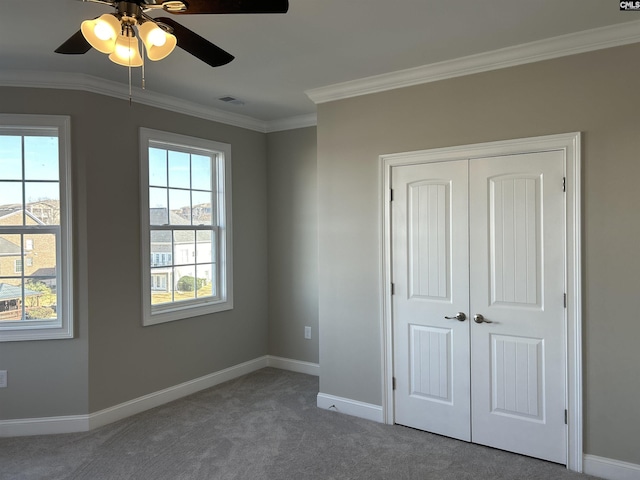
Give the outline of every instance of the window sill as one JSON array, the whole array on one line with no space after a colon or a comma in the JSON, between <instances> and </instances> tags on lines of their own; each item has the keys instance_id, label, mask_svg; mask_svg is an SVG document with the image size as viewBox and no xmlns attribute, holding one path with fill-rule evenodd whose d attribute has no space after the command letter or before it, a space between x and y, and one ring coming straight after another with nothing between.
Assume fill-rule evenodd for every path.
<instances>
[{"instance_id":1,"label":"window sill","mask_svg":"<svg viewBox=\"0 0 640 480\"><path fill-rule=\"evenodd\" d=\"M155 313L151 312L146 312L143 318L143 326L149 326L179 320L216 313L234 309L232 300L227 300L198 306L189 305L175 307L167 310L161 311Z\"/></svg>"}]
</instances>

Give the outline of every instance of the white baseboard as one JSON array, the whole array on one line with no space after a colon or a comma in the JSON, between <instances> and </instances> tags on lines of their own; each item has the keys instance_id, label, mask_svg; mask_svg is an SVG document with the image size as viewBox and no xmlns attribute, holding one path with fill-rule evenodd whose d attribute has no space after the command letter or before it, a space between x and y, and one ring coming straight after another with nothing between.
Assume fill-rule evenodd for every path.
<instances>
[{"instance_id":1,"label":"white baseboard","mask_svg":"<svg viewBox=\"0 0 640 480\"><path fill-rule=\"evenodd\" d=\"M319 364L289 359L273 356L268 356L268 361L267 359L268 366L281 369L315 376L319 376L320 370Z\"/></svg>"},{"instance_id":2,"label":"white baseboard","mask_svg":"<svg viewBox=\"0 0 640 480\"><path fill-rule=\"evenodd\" d=\"M0 420L0 437L24 436L67 433L82 432L94 429L170 402L269 366L276 368L319 376L319 365L311 363L271 356L264 356L253 360L198 378L143 396L103 410L86 415L65 416L6 420Z\"/></svg>"},{"instance_id":3,"label":"white baseboard","mask_svg":"<svg viewBox=\"0 0 640 480\"><path fill-rule=\"evenodd\" d=\"M239 377L268 366L268 357L264 356L205 376L152 393L94 413L89 415L89 429L93 429L128 417L170 402Z\"/></svg>"},{"instance_id":4,"label":"white baseboard","mask_svg":"<svg viewBox=\"0 0 640 480\"><path fill-rule=\"evenodd\" d=\"M77 415L75 416L65 416L38 418L7 420L0 421L0 437L11 437L41 435L71 433L89 431L89 415Z\"/></svg>"},{"instance_id":5,"label":"white baseboard","mask_svg":"<svg viewBox=\"0 0 640 480\"><path fill-rule=\"evenodd\" d=\"M640 479L640 465L602 457L586 454L583 457L583 473L595 476L610 480L636 480Z\"/></svg>"},{"instance_id":6,"label":"white baseboard","mask_svg":"<svg viewBox=\"0 0 640 480\"><path fill-rule=\"evenodd\" d=\"M384 422L382 406L370 404L345 398L327 394L319 393L317 396L317 406L320 408L338 412L382 423Z\"/></svg>"}]
</instances>

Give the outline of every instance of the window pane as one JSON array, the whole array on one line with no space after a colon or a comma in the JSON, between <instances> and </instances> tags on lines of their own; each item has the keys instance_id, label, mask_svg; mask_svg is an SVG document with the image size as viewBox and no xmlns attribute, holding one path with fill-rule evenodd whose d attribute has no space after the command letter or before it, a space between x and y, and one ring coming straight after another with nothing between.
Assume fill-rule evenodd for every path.
<instances>
[{"instance_id":1,"label":"window pane","mask_svg":"<svg viewBox=\"0 0 640 480\"><path fill-rule=\"evenodd\" d=\"M169 187L176 188L190 188L190 165L189 154L179 152L169 151L168 155L169 165Z\"/></svg>"},{"instance_id":2,"label":"window pane","mask_svg":"<svg viewBox=\"0 0 640 480\"><path fill-rule=\"evenodd\" d=\"M194 225L212 225L211 193L206 192L192 191L192 198L193 203L192 214L192 221Z\"/></svg>"},{"instance_id":3,"label":"window pane","mask_svg":"<svg viewBox=\"0 0 640 480\"><path fill-rule=\"evenodd\" d=\"M16 260L22 261L21 238L19 234L10 234L8 235L0 235L0 277L11 277L16 275Z\"/></svg>"},{"instance_id":4,"label":"window pane","mask_svg":"<svg viewBox=\"0 0 640 480\"><path fill-rule=\"evenodd\" d=\"M205 264L196 266L196 271L198 282L199 287L197 291L197 298L216 296L214 281L212 277L214 270L214 264Z\"/></svg>"},{"instance_id":5,"label":"window pane","mask_svg":"<svg viewBox=\"0 0 640 480\"><path fill-rule=\"evenodd\" d=\"M195 263L195 231L174 231L173 234L174 242L173 261L174 265L183 265Z\"/></svg>"},{"instance_id":6,"label":"window pane","mask_svg":"<svg viewBox=\"0 0 640 480\"><path fill-rule=\"evenodd\" d=\"M55 277L40 277L36 278L27 278L25 282L25 316L27 320L41 320L46 319L48 320L57 318L57 308L56 281Z\"/></svg>"},{"instance_id":7,"label":"window pane","mask_svg":"<svg viewBox=\"0 0 640 480\"><path fill-rule=\"evenodd\" d=\"M202 264L203 263L208 263L215 262L215 246L214 237L211 231L207 230L207 231L197 231L196 258L196 263Z\"/></svg>"},{"instance_id":8,"label":"window pane","mask_svg":"<svg viewBox=\"0 0 640 480\"><path fill-rule=\"evenodd\" d=\"M211 174L211 157L207 156L195 155L195 154L191 156L192 168L192 189L212 191Z\"/></svg>"},{"instance_id":9,"label":"window pane","mask_svg":"<svg viewBox=\"0 0 640 480\"><path fill-rule=\"evenodd\" d=\"M187 190L181 190L169 189L169 196L170 224L174 225L176 224L180 225L191 224L190 218L191 216L191 203L190 192Z\"/></svg>"},{"instance_id":10,"label":"window pane","mask_svg":"<svg viewBox=\"0 0 640 480\"><path fill-rule=\"evenodd\" d=\"M150 219L150 225L165 225L169 224L168 206L167 189L163 188L149 188L149 205L150 209L149 213Z\"/></svg>"},{"instance_id":11,"label":"window pane","mask_svg":"<svg viewBox=\"0 0 640 480\"><path fill-rule=\"evenodd\" d=\"M173 282L172 277L173 268L151 268L151 301L153 305L173 302Z\"/></svg>"},{"instance_id":12,"label":"window pane","mask_svg":"<svg viewBox=\"0 0 640 480\"><path fill-rule=\"evenodd\" d=\"M57 137L50 137L40 136L34 137L24 136L25 152L25 180L59 180L58 148L58 141Z\"/></svg>"},{"instance_id":13,"label":"window pane","mask_svg":"<svg viewBox=\"0 0 640 480\"><path fill-rule=\"evenodd\" d=\"M154 267L170 265L172 264L172 232L168 231L150 231L150 246L151 266Z\"/></svg>"},{"instance_id":14,"label":"window pane","mask_svg":"<svg viewBox=\"0 0 640 480\"><path fill-rule=\"evenodd\" d=\"M21 137L17 136L0 136L0 171L3 179L14 180L22 180L22 164Z\"/></svg>"},{"instance_id":15,"label":"window pane","mask_svg":"<svg viewBox=\"0 0 640 480\"><path fill-rule=\"evenodd\" d=\"M0 225L23 225L22 198L22 184L17 182L0 182Z\"/></svg>"},{"instance_id":16,"label":"window pane","mask_svg":"<svg viewBox=\"0 0 640 480\"><path fill-rule=\"evenodd\" d=\"M26 210L32 214L35 218L27 218L27 225L39 224L56 225L60 224L59 211L60 207L59 196L59 184L56 182L25 182Z\"/></svg>"},{"instance_id":17,"label":"window pane","mask_svg":"<svg viewBox=\"0 0 640 480\"><path fill-rule=\"evenodd\" d=\"M152 186L158 186L167 187L167 151L163 149L151 148L149 150L149 184Z\"/></svg>"},{"instance_id":18,"label":"window pane","mask_svg":"<svg viewBox=\"0 0 640 480\"><path fill-rule=\"evenodd\" d=\"M25 265L24 275L29 276L36 276L40 277L49 276L55 277L56 273L56 236L53 234L24 234L25 244L30 240L34 249L25 252L25 258L31 259L31 265Z\"/></svg>"},{"instance_id":19,"label":"window pane","mask_svg":"<svg viewBox=\"0 0 640 480\"><path fill-rule=\"evenodd\" d=\"M0 279L0 322L5 321L11 321L22 320L24 316L24 310L22 284L22 280L13 278L14 279Z\"/></svg>"},{"instance_id":20,"label":"window pane","mask_svg":"<svg viewBox=\"0 0 640 480\"><path fill-rule=\"evenodd\" d=\"M174 301L178 301L191 300L195 298L196 283L195 274L195 266L191 265L190 266L176 267L174 269L174 275L176 279L176 290L174 293Z\"/></svg>"}]
</instances>

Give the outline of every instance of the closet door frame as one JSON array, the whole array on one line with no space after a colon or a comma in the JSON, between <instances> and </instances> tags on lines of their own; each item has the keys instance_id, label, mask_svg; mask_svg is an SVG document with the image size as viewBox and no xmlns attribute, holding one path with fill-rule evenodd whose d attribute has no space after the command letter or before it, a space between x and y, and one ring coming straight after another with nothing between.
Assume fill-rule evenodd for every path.
<instances>
[{"instance_id":1,"label":"closet door frame","mask_svg":"<svg viewBox=\"0 0 640 480\"><path fill-rule=\"evenodd\" d=\"M566 226L567 318L566 332L567 372L567 469L582 473L583 454L582 373L582 326L581 243L581 132L562 134L466 145L384 155L379 156L379 173L380 257L381 273L380 296L382 354L382 410L384 423L394 424L393 375L393 331L391 277L391 172L393 167L416 164L478 158L554 150L564 151L566 168L564 185L565 191Z\"/></svg>"}]
</instances>

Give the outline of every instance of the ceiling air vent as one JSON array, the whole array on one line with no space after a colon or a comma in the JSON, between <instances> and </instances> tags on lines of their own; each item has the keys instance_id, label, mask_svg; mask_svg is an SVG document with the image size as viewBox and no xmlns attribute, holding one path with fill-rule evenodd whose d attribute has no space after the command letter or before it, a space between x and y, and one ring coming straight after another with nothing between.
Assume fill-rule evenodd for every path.
<instances>
[{"instance_id":1,"label":"ceiling air vent","mask_svg":"<svg viewBox=\"0 0 640 480\"><path fill-rule=\"evenodd\" d=\"M240 106L244 105L244 102L234 97L230 96L223 96L225 97L220 97L219 100L234 105Z\"/></svg>"}]
</instances>

